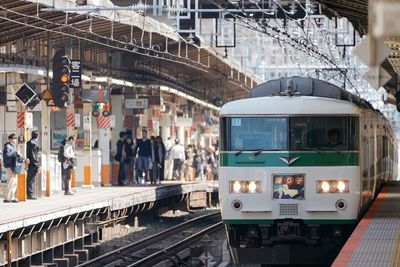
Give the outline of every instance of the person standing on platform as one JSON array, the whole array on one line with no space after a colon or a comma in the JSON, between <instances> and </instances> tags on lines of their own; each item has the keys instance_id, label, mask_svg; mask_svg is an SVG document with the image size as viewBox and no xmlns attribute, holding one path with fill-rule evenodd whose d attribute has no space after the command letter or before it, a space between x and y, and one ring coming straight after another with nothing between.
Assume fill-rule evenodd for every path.
<instances>
[{"instance_id":1,"label":"person standing on platform","mask_svg":"<svg viewBox=\"0 0 400 267\"><path fill-rule=\"evenodd\" d=\"M118 185L124 185L125 179L125 159L123 159L123 155L124 153L123 148L125 143L126 137L126 133L123 131L122 130L119 134L119 139L116 144L116 149L117 147L115 158L115 160L119 162L118 181Z\"/></svg>"},{"instance_id":2,"label":"person standing on platform","mask_svg":"<svg viewBox=\"0 0 400 267\"><path fill-rule=\"evenodd\" d=\"M27 199L35 200L36 198L33 194L34 190L34 186L35 178L38 173L40 173L40 168L39 153L40 149L38 143L39 132L35 130L31 132L31 139L27 143L27 159L29 159L29 163L27 173Z\"/></svg>"},{"instance_id":3,"label":"person standing on platform","mask_svg":"<svg viewBox=\"0 0 400 267\"><path fill-rule=\"evenodd\" d=\"M133 142L132 137L131 137L128 135L125 141L123 151L123 158L125 158L124 166L125 168L125 182L124 184L128 185L128 184L134 181L133 170L134 155L133 152Z\"/></svg>"},{"instance_id":4,"label":"person standing on platform","mask_svg":"<svg viewBox=\"0 0 400 267\"><path fill-rule=\"evenodd\" d=\"M172 147L171 152L171 158L173 161L173 180L178 180L182 178L183 166L183 164L185 160L185 150L183 146L183 145L180 144L179 139L175 139L175 145Z\"/></svg>"},{"instance_id":5,"label":"person standing on platform","mask_svg":"<svg viewBox=\"0 0 400 267\"><path fill-rule=\"evenodd\" d=\"M134 156L136 156L138 151L137 164L137 175L136 182L139 184L141 181L141 177L143 177L143 172L144 174L144 178L143 183L145 183L145 181L149 181L150 162L152 153L151 149L152 145L150 139L147 139L147 131L143 129L142 134L142 138L137 140L137 141L134 152Z\"/></svg>"},{"instance_id":6,"label":"person standing on platform","mask_svg":"<svg viewBox=\"0 0 400 267\"><path fill-rule=\"evenodd\" d=\"M10 134L8 137L8 142L4 145L3 154L3 164L6 169L7 181L7 185L6 189L4 202L7 203L11 202L16 203L20 202L16 199L17 186L17 176L15 172L14 174L13 168L15 168L16 161L18 156L19 156L16 150L17 138L15 134Z\"/></svg>"},{"instance_id":7,"label":"person standing on platform","mask_svg":"<svg viewBox=\"0 0 400 267\"><path fill-rule=\"evenodd\" d=\"M170 137L169 136L167 140L165 143L166 152L164 164L165 174L165 180L172 180L173 172L173 161L171 158L171 150L173 145L172 141Z\"/></svg>"},{"instance_id":8,"label":"person standing on platform","mask_svg":"<svg viewBox=\"0 0 400 267\"><path fill-rule=\"evenodd\" d=\"M64 152L65 162L63 163L63 167L65 174L65 186L64 184L65 195L71 195L75 194L70 190L70 183L72 172L72 170L76 168L77 162L77 160L75 156L75 151L74 146L75 142L75 138L74 136L70 136L67 140L67 141L64 147Z\"/></svg>"},{"instance_id":9,"label":"person standing on platform","mask_svg":"<svg viewBox=\"0 0 400 267\"><path fill-rule=\"evenodd\" d=\"M164 180L164 164L166 152L166 149L162 141L162 140L161 136L157 136L154 143L153 148L153 158L154 162L153 171L154 169L153 176L153 180L154 184L159 183L163 180Z\"/></svg>"}]
</instances>

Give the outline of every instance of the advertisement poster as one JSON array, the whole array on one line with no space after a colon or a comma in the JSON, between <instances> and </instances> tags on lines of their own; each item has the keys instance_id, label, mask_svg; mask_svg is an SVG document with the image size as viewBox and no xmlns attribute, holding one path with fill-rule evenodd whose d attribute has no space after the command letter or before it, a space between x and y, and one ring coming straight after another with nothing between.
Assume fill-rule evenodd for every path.
<instances>
[{"instance_id":1,"label":"advertisement poster","mask_svg":"<svg viewBox=\"0 0 400 267\"><path fill-rule=\"evenodd\" d=\"M52 150L56 150L60 147L62 142L67 136L65 130L54 130L52 131L51 142L51 148Z\"/></svg>"}]
</instances>

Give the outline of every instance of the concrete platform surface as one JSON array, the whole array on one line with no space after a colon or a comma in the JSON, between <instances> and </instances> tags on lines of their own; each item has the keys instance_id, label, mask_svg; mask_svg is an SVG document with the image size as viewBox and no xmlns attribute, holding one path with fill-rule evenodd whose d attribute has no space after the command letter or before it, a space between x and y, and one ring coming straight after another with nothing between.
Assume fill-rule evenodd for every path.
<instances>
[{"instance_id":1,"label":"concrete platform surface","mask_svg":"<svg viewBox=\"0 0 400 267\"><path fill-rule=\"evenodd\" d=\"M27 200L26 202L14 203L3 203L0 198L0 233L28 226L42 222L67 216L78 213L106 207L110 207L110 211L129 207L138 204L196 191L204 191L211 192L215 191L218 185L218 181L200 182L168 182L157 185L114 186L112 187L97 187L93 189L88 189L76 188L76 194L71 196L66 196L60 193L49 197L45 197L35 200Z\"/></svg>"},{"instance_id":2,"label":"concrete platform surface","mask_svg":"<svg viewBox=\"0 0 400 267\"><path fill-rule=\"evenodd\" d=\"M360 222L342 249L332 266L335 267L357 267L355 266L366 267L370 266L373 267L396 267L400 266L400 182L392 182L385 186L376 199L367 213Z\"/></svg>"}]
</instances>

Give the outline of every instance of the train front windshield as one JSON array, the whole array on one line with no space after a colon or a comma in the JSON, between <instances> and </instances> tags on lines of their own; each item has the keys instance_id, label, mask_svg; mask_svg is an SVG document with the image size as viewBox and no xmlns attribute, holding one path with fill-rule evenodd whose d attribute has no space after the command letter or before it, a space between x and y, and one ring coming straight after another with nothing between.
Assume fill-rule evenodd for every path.
<instances>
[{"instance_id":1,"label":"train front windshield","mask_svg":"<svg viewBox=\"0 0 400 267\"><path fill-rule=\"evenodd\" d=\"M263 116L251 117L241 117L225 117L221 119L221 142L223 151L252 151L256 150L269 151L304 151L308 150L313 151L317 150L338 151L351 151L358 150L358 118L351 116L304 116L282 117Z\"/></svg>"}]
</instances>

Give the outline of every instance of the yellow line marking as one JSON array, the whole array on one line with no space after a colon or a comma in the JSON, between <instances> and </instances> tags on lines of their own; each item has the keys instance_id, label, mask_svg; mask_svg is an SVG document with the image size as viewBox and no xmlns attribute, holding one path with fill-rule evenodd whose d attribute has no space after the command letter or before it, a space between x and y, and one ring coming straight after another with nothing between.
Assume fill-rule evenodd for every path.
<instances>
[{"instance_id":1,"label":"yellow line marking","mask_svg":"<svg viewBox=\"0 0 400 267\"><path fill-rule=\"evenodd\" d=\"M392 263L392 267L396 267L400 266L400 232L398 232L395 244L394 250L395 250Z\"/></svg>"}]
</instances>

